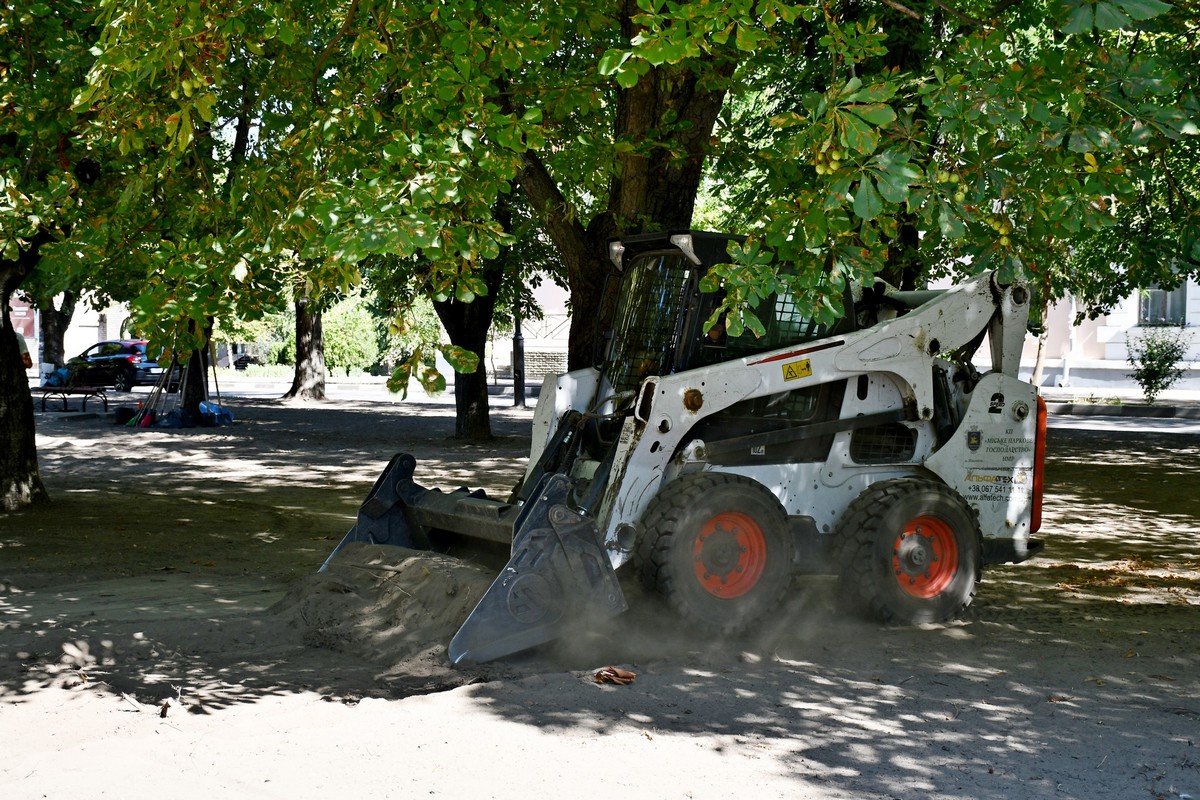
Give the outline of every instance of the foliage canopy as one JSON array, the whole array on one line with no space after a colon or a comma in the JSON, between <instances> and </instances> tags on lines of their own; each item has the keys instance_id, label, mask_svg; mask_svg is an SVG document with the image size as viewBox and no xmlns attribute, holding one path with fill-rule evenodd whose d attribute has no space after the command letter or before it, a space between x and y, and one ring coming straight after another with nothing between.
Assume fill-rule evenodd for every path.
<instances>
[{"instance_id":1,"label":"foliage canopy","mask_svg":"<svg viewBox=\"0 0 1200 800\"><path fill-rule=\"evenodd\" d=\"M0 243L11 259L41 230L58 238L38 281L114 264L94 284L132 302L143 331L187 344L186 321L278 309L297 285L314 295L359 284L359 261L384 253L402 270L419 261L431 297L464 301L488 292L480 271L515 238L493 215L499 199L521 194L559 251L578 303L595 299L581 289L603 265L571 251L615 233L689 223L702 169L723 218L752 238L720 277L730 289L732 324L758 325L749 308L784 282L828 317L837 313L845 280L990 267L1034 278L1049 299L1071 290L1099 309L1141 284L1175 281L1200 269L1196 143L1197 16L1191 5L1148 0L1047 0L1035 3L847 1L809 5L770 0L542 4L531 0L277 0L232 7L200 0L168 7L154 0L70 1L4 10L6 96ZM102 168L101 199L79 185L72 166L86 158ZM776 275L777 256L801 266L793 278ZM672 186L681 197L673 207L661 202ZM41 59L25 70L24 51Z\"/></svg>"}]
</instances>

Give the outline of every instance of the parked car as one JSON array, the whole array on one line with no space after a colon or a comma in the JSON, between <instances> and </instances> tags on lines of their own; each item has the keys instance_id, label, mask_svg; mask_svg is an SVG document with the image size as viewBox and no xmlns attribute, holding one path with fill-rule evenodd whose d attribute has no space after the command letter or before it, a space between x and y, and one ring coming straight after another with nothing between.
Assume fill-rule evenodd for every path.
<instances>
[{"instance_id":1,"label":"parked car","mask_svg":"<svg viewBox=\"0 0 1200 800\"><path fill-rule=\"evenodd\" d=\"M110 340L97 343L67 362L68 383L74 385L111 386L118 392L129 392L134 386L158 384L165 369L147 354L147 342L143 340ZM173 391L178 388L179 376L177 371L172 377L168 390Z\"/></svg>"},{"instance_id":2,"label":"parked car","mask_svg":"<svg viewBox=\"0 0 1200 800\"><path fill-rule=\"evenodd\" d=\"M234 360L234 366L237 371L244 371L249 365L262 365L263 363L260 359L255 356L248 354L243 354Z\"/></svg>"}]
</instances>

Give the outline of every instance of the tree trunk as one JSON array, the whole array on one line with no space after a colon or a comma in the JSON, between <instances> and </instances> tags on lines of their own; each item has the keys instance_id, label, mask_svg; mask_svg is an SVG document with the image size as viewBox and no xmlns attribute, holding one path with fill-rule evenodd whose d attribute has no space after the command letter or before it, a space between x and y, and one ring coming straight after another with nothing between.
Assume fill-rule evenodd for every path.
<instances>
[{"instance_id":1,"label":"tree trunk","mask_svg":"<svg viewBox=\"0 0 1200 800\"><path fill-rule=\"evenodd\" d=\"M8 314L10 299L21 283L37 264L40 245L50 239L40 234L35 236L30 246L14 259L0 259L0 512L11 512L30 505L46 503L50 500L38 469L33 402L13 327Z\"/></svg>"},{"instance_id":2,"label":"tree trunk","mask_svg":"<svg viewBox=\"0 0 1200 800\"><path fill-rule=\"evenodd\" d=\"M193 350L187 359L183 379L179 390L181 407L190 417L197 424L201 418L199 405L208 398L207 385L207 365L206 350Z\"/></svg>"},{"instance_id":3,"label":"tree trunk","mask_svg":"<svg viewBox=\"0 0 1200 800\"><path fill-rule=\"evenodd\" d=\"M633 88L618 90L613 134L616 141L633 141L640 146L619 154L610 187L607 208L584 229L536 153L528 152L518 182L562 259L569 280L572 317L568 349L568 367L573 370L592 364L596 349L596 334L611 318L615 297L602 297L609 266L605 241L616 235L689 227L714 126L725 98L724 79L731 77L737 64L735 51L731 47L727 56L715 55L705 72L681 70L671 66L654 67ZM623 0L622 33L629 40L639 33L631 19L639 12L636 0ZM656 141L665 121L673 119L674 135L660 146L646 146Z\"/></svg>"},{"instance_id":4,"label":"tree trunk","mask_svg":"<svg viewBox=\"0 0 1200 800\"><path fill-rule=\"evenodd\" d=\"M1044 327L1037 338L1037 345L1034 366L1030 381L1032 385L1040 387L1044 381L1045 361L1045 353L1048 335Z\"/></svg>"},{"instance_id":5,"label":"tree trunk","mask_svg":"<svg viewBox=\"0 0 1200 800\"><path fill-rule=\"evenodd\" d=\"M879 59L883 69L923 75L930 58L927 43L937 38L926 35L926 28L941 26L938 17L929 13L931 4L919 0L910 4L917 12L903 13L891 7L876 9L858 9L857 18L863 21L867 18L878 17L880 27L888 33L888 45L886 53ZM925 285L927 271L924 256L921 251L921 240L915 213L902 212L899 216L897 234L888 244L885 266L878 277L901 290L912 290ZM927 113L923 106L918 105L914 112L915 118L922 127L928 123ZM872 63L864 66L863 73L873 72L879 65ZM847 315L854 312L850 309L846 309ZM934 143L930 142L930 150L934 149Z\"/></svg>"},{"instance_id":6,"label":"tree trunk","mask_svg":"<svg viewBox=\"0 0 1200 800\"><path fill-rule=\"evenodd\" d=\"M325 400L326 374L323 345L323 335L320 311L310 311L313 305L307 294L300 293L295 302L296 320L296 362L293 383L283 399Z\"/></svg>"},{"instance_id":7,"label":"tree trunk","mask_svg":"<svg viewBox=\"0 0 1200 800\"><path fill-rule=\"evenodd\" d=\"M71 322L78 299L78 294L73 291L65 291L59 308L55 308L53 299L37 306L40 315L42 343L41 362L56 368L65 366L66 360L64 345L65 335Z\"/></svg>"},{"instance_id":8,"label":"tree trunk","mask_svg":"<svg viewBox=\"0 0 1200 800\"><path fill-rule=\"evenodd\" d=\"M493 436L490 425L489 397L484 356L488 334L493 320L496 295L505 269L498 264L485 268L483 275L489 293L475 297L469 304L453 299L434 303L435 310L452 343L480 356L476 370L469 374L458 373L454 377L454 389L456 410L455 437L472 441L489 441Z\"/></svg>"}]
</instances>

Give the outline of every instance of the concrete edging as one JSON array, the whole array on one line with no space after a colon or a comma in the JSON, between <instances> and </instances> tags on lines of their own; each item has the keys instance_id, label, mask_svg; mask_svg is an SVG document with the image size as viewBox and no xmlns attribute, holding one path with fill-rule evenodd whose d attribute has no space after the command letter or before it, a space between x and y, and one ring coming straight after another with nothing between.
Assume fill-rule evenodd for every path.
<instances>
[{"instance_id":1,"label":"concrete edging","mask_svg":"<svg viewBox=\"0 0 1200 800\"><path fill-rule=\"evenodd\" d=\"M1049 402L1046 410L1052 415L1075 416L1098 416L1121 417L1200 419L1200 406L1184 406L1120 404L1097 404Z\"/></svg>"}]
</instances>

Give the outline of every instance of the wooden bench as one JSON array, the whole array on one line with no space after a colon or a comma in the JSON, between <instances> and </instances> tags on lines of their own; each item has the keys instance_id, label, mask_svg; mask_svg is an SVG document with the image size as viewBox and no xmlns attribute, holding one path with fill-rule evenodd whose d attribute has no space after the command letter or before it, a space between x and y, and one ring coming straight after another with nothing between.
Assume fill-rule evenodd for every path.
<instances>
[{"instance_id":1,"label":"wooden bench","mask_svg":"<svg viewBox=\"0 0 1200 800\"><path fill-rule=\"evenodd\" d=\"M81 397L81 411L86 411L87 402L89 398L99 398L102 402L106 413L108 409L108 401L105 387L85 386L43 386L34 389L41 392L41 411L46 411L46 404L48 399L56 397L62 399L62 411L69 411L68 401L70 397L75 396Z\"/></svg>"}]
</instances>

